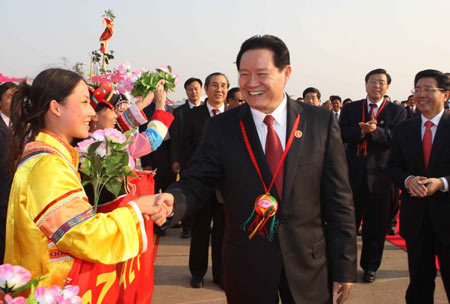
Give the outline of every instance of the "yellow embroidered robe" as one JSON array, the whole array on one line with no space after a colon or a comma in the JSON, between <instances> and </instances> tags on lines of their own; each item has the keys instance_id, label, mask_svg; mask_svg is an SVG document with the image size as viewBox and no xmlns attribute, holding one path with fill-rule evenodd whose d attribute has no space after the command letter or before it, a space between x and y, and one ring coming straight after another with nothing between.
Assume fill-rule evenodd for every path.
<instances>
[{"instance_id":1,"label":"yellow embroidered robe","mask_svg":"<svg viewBox=\"0 0 450 304\"><path fill-rule=\"evenodd\" d=\"M55 285L62 286L73 264L73 257L105 264L114 264L129 259L146 250L147 244L143 218L138 207L134 202L108 213L95 214L81 185L77 169L78 165L78 155L75 150L56 135L44 130L37 136L35 141L27 144L20 163L13 180L9 202L7 220L5 255L4 262L14 265L20 265L29 270L34 278L45 275L45 280L40 283L46 286Z\"/></svg>"}]
</instances>

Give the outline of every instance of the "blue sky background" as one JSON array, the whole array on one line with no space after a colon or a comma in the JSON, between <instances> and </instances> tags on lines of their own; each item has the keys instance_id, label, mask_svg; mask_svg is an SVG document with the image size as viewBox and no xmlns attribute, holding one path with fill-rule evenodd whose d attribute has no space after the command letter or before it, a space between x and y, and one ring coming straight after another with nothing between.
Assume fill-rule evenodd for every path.
<instances>
[{"instance_id":1,"label":"blue sky background","mask_svg":"<svg viewBox=\"0 0 450 304\"><path fill-rule=\"evenodd\" d=\"M394 80L388 93L394 99L405 100L413 86L414 75L422 69L433 68L450 73L450 0L409 1L403 0L379 0L375 1L355 0L325 1L295 0L237 0L219 1L212 0L134 1L74 1L32 0L26 1L3 1L0 10L0 22L2 33L0 64L0 74L17 77L34 77L45 68L64 65L62 57L67 58L66 67L71 67L76 61L84 62L88 72L90 52L99 47L98 39L103 30L101 16L105 9L111 8L116 15L114 34L108 46L115 51L116 59L112 61L110 67L117 67L123 60L128 60L134 68L144 67L150 69L160 65L170 64L180 76L180 82L175 93L168 95L172 99L179 99L186 96L182 85L187 78L194 76L203 79L210 73L218 71L224 72L229 78L232 86L237 86L237 73L234 61L240 46L244 40L256 34L272 33L284 40L290 50L293 73L285 91L298 97L307 86L318 87L323 95L322 102L332 94L358 99L365 97L364 76L369 70L380 67L386 68Z\"/></svg>"}]
</instances>

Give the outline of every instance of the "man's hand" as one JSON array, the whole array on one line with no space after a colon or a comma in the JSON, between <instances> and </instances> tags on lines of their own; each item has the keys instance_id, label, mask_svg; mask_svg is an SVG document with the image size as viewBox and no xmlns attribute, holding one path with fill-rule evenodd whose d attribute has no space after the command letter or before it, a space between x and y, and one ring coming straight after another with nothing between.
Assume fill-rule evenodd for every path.
<instances>
[{"instance_id":1,"label":"man's hand","mask_svg":"<svg viewBox=\"0 0 450 304\"><path fill-rule=\"evenodd\" d=\"M153 195L147 195L141 196L134 200L135 204L136 203L145 219L151 219L156 225L161 226L166 222L168 216L170 216L173 211L173 207L174 199L171 194L163 193Z\"/></svg>"},{"instance_id":2,"label":"man's hand","mask_svg":"<svg viewBox=\"0 0 450 304\"><path fill-rule=\"evenodd\" d=\"M361 131L362 135L369 134L375 132L375 131L377 127L377 121L375 120L371 121L369 121L365 123L361 122L359 124L360 129L361 127Z\"/></svg>"},{"instance_id":3,"label":"man's hand","mask_svg":"<svg viewBox=\"0 0 450 304\"><path fill-rule=\"evenodd\" d=\"M172 165L172 171L176 174L178 174L180 171L180 163L178 162L173 162Z\"/></svg>"},{"instance_id":4,"label":"man's hand","mask_svg":"<svg viewBox=\"0 0 450 304\"><path fill-rule=\"evenodd\" d=\"M341 304L345 303L348 298L350 294L350 291L353 285L353 283L347 282L333 282L333 295L334 297L339 295L336 302L337 304Z\"/></svg>"},{"instance_id":5,"label":"man's hand","mask_svg":"<svg viewBox=\"0 0 450 304\"><path fill-rule=\"evenodd\" d=\"M428 179L426 177L420 176L411 176L413 177L409 177L406 181L405 184L408 189L409 193L412 197L423 197L427 196L428 188L424 185L423 181Z\"/></svg>"},{"instance_id":6,"label":"man's hand","mask_svg":"<svg viewBox=\"0 0 450 304\"><path fill-rule=\"evenodd\" d=\"M439 190L445 189L444 188L444 184L440 178L428 178L421 181L420 182L426 187L427 191L426 196L430 196L432 195Z\"/></svg>"}]
</instances>

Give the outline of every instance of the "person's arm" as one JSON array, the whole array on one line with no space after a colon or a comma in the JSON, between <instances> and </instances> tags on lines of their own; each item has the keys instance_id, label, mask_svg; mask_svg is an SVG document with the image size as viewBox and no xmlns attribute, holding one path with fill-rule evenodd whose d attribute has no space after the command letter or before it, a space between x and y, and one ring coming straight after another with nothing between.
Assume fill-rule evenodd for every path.
<instances>
[{"instance_id":1,"label":"person's arm","mask_svg":"<svg viewBox=\"0 0 450 304\"><path fill-rule=\"evenodd\" d=\"M86 196L76 175L59 156L50 155L44 157L35 164L28 177L28 198L31 203L28 208L29 215L40 230L48 239L54 242L59 249L83 260L99 262L106 264L112 264L129 259L146 250L147 242L143 216L150 217L160 225L164 223L170 208L166 209L161 203L157 206L155 202L156 196L143 197L109 213L95 213ZM170 206L169 200L166 205Z\"/></svg>"},{"instance_id":2,"label":"person's arm","mask_svg":"<svg viewBox=\"0 0 450 304\"><path fill-rule=\"evenodd\" d=\"M407 114L406 110L403 108L398 107L398 111L394 114L396 115L393 120L389 125L387 124L386 123L384 127L380 127L380 125L377 125L375 130L373 133L369 134L366 135L368 139L377 144L387 146L385 147L390 147L391 143L392 133L393 128L399 123L405 120L406 120Z\"/></svg>"},{"instance_id":3,"label":"person's arm","mask_svg":"<svg viewBox=\"0 0 450 304\"><path fill-rule=\"evenodd\" d=\"M351 107L349 104L343 106L341 112L339 121L339 125L341 130L342 141L345 143L356 144L362 144L363 140L361 129L352 119Z\"/></svg>"},{"instance_id":4,"label":"person's arm","mask_svg":"<svg viewBox=\"0 0 450 304\"><path fill-rule=\"evenodd\" d=\"M204 198L212 195L215 191L219 182L223 178L224 172L222 165L220 154L219 141L222 131L219 125L220 120L215 119L213 120L208 120L205 126L202 139L198 148L193 155L190 167L182 172L180 181L170 185L166 191L174 196L175 200L175 210L174 215L171 221L171 225L179 222L184 215L193 213L205 202Z\"/></svg>"},{"instance_id":5,"label":"person's arm","mask_svg":"<svg viewBox=\"0 0 450 304\"><path fill-rule=\"evenodd\" d=\"M129 146L129 152L132 157L136 158L141 157L150 153L156 150L162 143L174 118L172 114L168 112L160 110L155 110L151 120L148 124L147 129L143 132L137 133L131 137L131 142Z\"/></svg>"},{"instance_id":6,"label":"person's arm","mask_svg":"<svg viewBox=\"0 0 450 304\"><path fill-rule=\"evenodd\" d=\"M349 181L347 165L343 145L340 136L339 126L330 112L329 123L328 137L322 172L321 189L321 200L324 219L326 224L327 246L329 257L329 264L331 268L332 280L339 283L352 282L356 281L356 262L357 258L356 233L353 200L352 193Z\"/></svg>"}]
</instances>

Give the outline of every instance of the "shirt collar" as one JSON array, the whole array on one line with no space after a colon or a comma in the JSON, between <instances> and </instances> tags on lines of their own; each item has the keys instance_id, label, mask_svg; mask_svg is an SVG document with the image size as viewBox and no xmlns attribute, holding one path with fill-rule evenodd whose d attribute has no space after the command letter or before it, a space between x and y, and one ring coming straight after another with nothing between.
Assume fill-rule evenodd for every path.
<instances>
[{"instance_id":1,"label":"shirt collar","mask_svg":"<svg viewBox=\"0 0 450 304\"><path fill-rule=\"evenodd\" d=\"M0 112L1 117L4 121L6 125L7 126L9 127L10 122L10 118L6 116L3 112Z\"/></svg>"},{"instance_id":2,"label":"shirt collar","mask_svg":"<svg viewBox=\"0 0 450 304\"><path fill-rule=\"evenodd\" d=\"M379 109L381 106L384 100L384 96L381 100L375 103L377 105L377 109ZM370 111L370 104L373 103L369 98L368 96L367 99L367 107Z\"/></svg>"},{"instance_id":3,"label":"shirt collar","mask_svg":"<svg viewBox=\"0 0 450 304\"><path fill-rule=\"evenodd\" d=\"M212 112L213 109L216 109L210 105L209 100L206 104L209 112L210 114L210 116L214 116ZM217 114L223 113L225 109L224 102L219 108L215 108L219 110L219 113Z\"/></svg>"},{"instance_id":4,"label":"shirt collar","mask_svg":"<svg viewBox=\"0 0 450 304\"><path fill-rule=\"evenodd\" d=\"M253 118L254 121L256 126L260 125L264 123L263 121L266 116L268 115L272 115L274 119L275 122L282 126L286 126L287 114L287 98L285 93L282 101L276 109L271 113L267 114L255 109L251 107L250 107Z\"/></svg>"},{"instance_id":5,"label":"shirt collar","mask_svg":"<svg viewBox=\"0 0 450 304\"><path fill-rule=\"evenodd\" d=\"M200 101L198 105L195 105L188 100L187 101L188 105L191 110L193 108L199 106L202 104L201 101Z\"/></svg>"},{"instance_id":6,"label":"shirt collar","mask_svg":"<svg viewBox=\"0 0 450 304\"><path fill-rule=\"evenodd\" d=\"M421 115L422 127L424 127L425 123L425 122L429 120L433 122L434 126L438 126L439 123L443 115L444 111L444 109L442 109L438 114L431 119L426 118L422 113Z\"/></svg>"}]
</instances>

